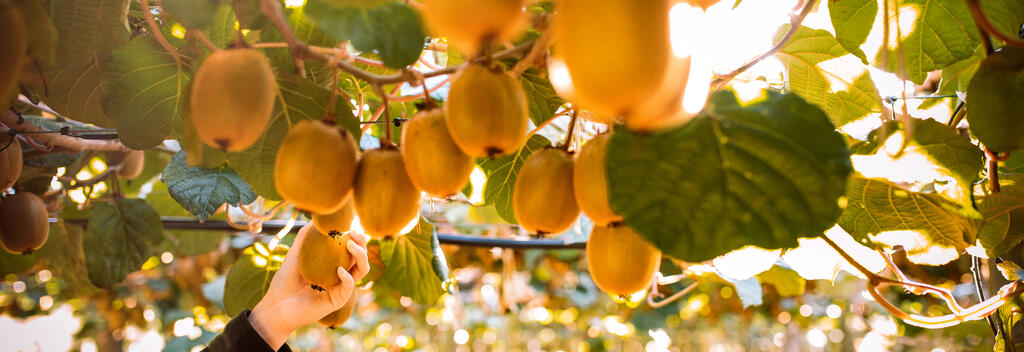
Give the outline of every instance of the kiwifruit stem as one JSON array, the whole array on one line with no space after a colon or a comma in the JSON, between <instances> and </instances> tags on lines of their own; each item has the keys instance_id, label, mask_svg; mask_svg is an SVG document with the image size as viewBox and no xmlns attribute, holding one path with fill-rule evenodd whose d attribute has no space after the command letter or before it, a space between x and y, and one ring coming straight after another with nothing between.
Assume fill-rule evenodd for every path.
<instances>
[{"instance_id":1,"label":"kiwifruit stem","mask_svg":"<svg viewBox=\"0 0 1024 352\"><path fill-rule=\"evenodd\" d=\"M569 147L572 143L575 128L578 117L578 112L574 107L572 116L566 133L566 137L564 143L559 147L565 151L568 151Z\"/></svg>"},{"instance_id":2,"label":"kiwifruit stem","mask_svg":"<svg viewBox=\"0 0 1024 352\"><path fill-rule=\"evenodd\" d=\"M383 114L385 119L384 124L385 133L384 140L381 144L383 146L392 146L393 144L391 134L391 117L389 104L388 100L388 96L383 90L380 84L372 84L372 88L377 95L381 97L384 110Z\"/></svg>"}]
</instances>

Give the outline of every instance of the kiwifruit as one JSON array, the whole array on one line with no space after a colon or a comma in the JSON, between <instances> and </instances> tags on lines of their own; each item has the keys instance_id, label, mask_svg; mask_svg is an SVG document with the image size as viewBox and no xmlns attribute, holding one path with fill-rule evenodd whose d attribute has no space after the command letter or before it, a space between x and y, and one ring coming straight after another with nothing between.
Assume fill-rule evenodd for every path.
<instances>
[{"instance_id":1,"label":"kiwifruit","mask_svg":"<svg viewBox=\"0 0 1024 352\"><path fill-rule=\"evenodd\" d=\"M277 88L275 77L268 60L262 53L254 49L231 49L213 52L202 62L193 79L190 98L191 118L198 136L205 144L224 150L235 152L246 149L260 138L269 122L274 108Z\"/></svg>"},{"instance_id":2,"label":"kiwifruit","mask_svg":"<svg viewBox=\"0 0 1024 352\"><path fill-rule=\"evenodd\" d=\"M20 176L22 169L22 149L19 141L14 136L7 134L7 129L0 128L0 148L7 148L0 152L0 192L4 191L13 186Z\"/></svg>"},{"instance_id":3,"label":"kiwifruit","mask_svg":"<svg viewBox=\"0 0 1024 352\"><path fill-rule=\"evenodd\" d=\"M131 180L137 177L141 174L145 162L144 158L145 154L144 151L138 150L130 150L127 152L111 152L107 153L107 161L108 165L121 165L121 169L119 169L117 173L119 177L127 180Z\"/></svg>"},{"instance_id":4,"label":"kiwifruit","mask_svg":"<svg viewBox=\"0 0 1024 352\"><path fill-rule=\"evenodd\" d=\"M325 234L316 230L315 226L308 224L301 230L307 231L299 250L298 263L300 275L318 291L326 289L337 285L341 282L337 272L339 267L349 270L353 264L347 248L347 243L350 239L348 234L341 234L337 233Z\"/></svg>"},{"instance_id":5,"label":"kiwifruit","mask_svg":"<svg viewBox=\"0 0 1024 352\"><path fill-rule=\"evenodd\" d=\"M573 187L576 200L580 208L596 225L607 225L613 222L621 221L622 217L614 213L609 205L608 193L609 189L606 172L605 157L608 142L610 138L611 133L603 133L586 142L581 148L575 161L573 173Z\"/></svg>"},{"instance_id":6,"label":"kiwifruit","mask_svg":"<svg viewBox=\"0 0 1024 352\"><path fill-rule=\"evenodd\" d=\"M453 46L463 53L472 56L476 55L487 40L509 39L524 24L524 0L424 0L422 9L425 22L432 33L447 38L449 45Z\"/></svg>"},{"instance_id":7,"label":"kiwifruit","mask_svg":"<svg viewBox=\"0 0 1024 352\"><path fill-rule=\"evenodd\" d=\"M629 227L620 223L609 227L596 225L592 229L586 248L586 256L591 277L596 285L605 292L620 297L629 295L647 288L660 264L661 254L655 247L637 234Z\"/></svg>"},{"instance_id":8,"label":"kiwifruit","mask_svg":"<svg viewBox=\"0 0 1024 352\"><path fill-rule=\"evenodd\" d=\"M695 7L699 7L706 10L708 8L713 5L717 4L720 0L686 0L686 2Z\"/></svg>"},{"instance_id":9,"label":"kiwifruit","mask_svg":"<svg viewBox=\"0 0 1024 352\"><path fill-rule=\"evenodd\" d=\"M512 152L518 150L525 142L528 123L528 108L525 93L517 79L497 66L491 67L475 64L469 64L458 73L451 85L445 111L447 126L452 138L462 151L473 157L491 157Z\"/></svg>"},{"instance_id":10,"label":"kiwifruit","mask_svg":"<svg viewBox=\"0 0 1024 352\"><path fill-rule=\"evenodd\" d=\"M460 191L468 180L473 170L474 160L463 152L453 141L446 125L443 109L430 109L418 113L409 121L403 125L401 140L401 154L409 177L416 188L437 197L449 197Z\"/></svg>"},{"instance_id":11,"label":"kiwifruit","mask_svg":"<svg viewBox=\"0 0 1024 352\"><path fill-rule=\"evenodd\" d=\"M0 33L2 33L2 40L0 40L0 73L0 100L5 100L14 97L15 90L28 47L27 33L21 13L15 5L6 0L0 0ZM1 102L0 106L5 106Z\"/></svg>"},{"instance_id":12,"label":"kiwifruit","mask_svg":"<svg viewBox=\"0 0 1024 352\"><path fill-rule=\"evenodd\" d=\"M572 98L583 107L601 115L626 116L640 102L644 101L657 91L665 76L671 54L669 23L670 0L633 1L629 0L562 0L557 2L553 27L553 40L557 46L557 55L564 61L572 81Z\"/></svg>"},{"instance_id":13,"label":"kiwifruit","mask_svg":"<svg viewBox=\"0 0 1024 352\"><path fill-rule=\"evenodd\" d=\"M623 116L623 121L628 128L635 131L649 131L667 129L681 125L697 114L683 110L683 101L690 78L691 68L695 69L698 67L691 67L691 56L681 58L672 54L665 78L660 88L646 100L636 105L628 115ZM711 82L700 82L706 86Z\"/></svg>"},{"instance_id":14,"label":"kiwifruit","mask_svg":"<svg viewBox=\"0 0 1024 352\"><path fill-rule=\"evenodd\" d=\"M365 233L376 238L400 235L400 231L419 214L420 193L412 183L406 171L400 152L394 146L386 146L365 152L359 161L353 193L355 209Z\"/></svg>"},{"instance_id":15,"label":"kiwifruit","mask_svg":"<svg viewBox=\"0 0 1024 352\"><path fill-rule=\"evenodd\" d=\"M299 208L317 214L327 214L338 210L344 203L352 188L355 172L358 146L350 134L338 126L319 120L304 120L293 126L286 136L277 153L274 171L274 179L276 187L281 196Z\"/></svg>"},{"instance_id":16,"label":"kiwifruit","mask_svg":"<svg viewBox=\"0 0 1024 352\"><path fill-rule=\"evenodd\" d=\"M49 220L46 205L40 197L28 192L18 192L5 198L0 204L0 243L7 252L19 254L29 254L41 247L47 240L49 229Z\"/></svg>"},{"instance_id":17,"label":"kiwifruit","mask_svg":"<svg viewBox=\"0 0 1024 352\"><path fill-rule=\"evenodd\" d=\"M348 320L354 311L356 300L357 302L357 293L355 289L350 298L343 307L325 316L318 321L323 326L333 329L341 325Z\"/></svg>"},{"instance_id":18,"label":"kiwifruit","mask_svg":"<svg viewBox=\"0 0 1024 352\"><path fill-rule=\"evenodd\" d=\"M312 219L315 226L318 231L325 234L336 233L341 234L349 231L355 215L353 204L350 197L346 196L346 200L343 206L331 213L323 214L313 214Z\"/></svg>"},{"instance_id":19,"label":"kiwifruit","mask_svg":"<svg viewBox=\"0 0 1024 352\"><path fill-rule=\"evenodd\" d=\"M513 193L513 209L516 218L521 227L532 233L543 234L559 233L568 229L578 217L580 212L574 195L573 176L573 160L571 155L562 149L550 147L536 152L527 158L519 172Z\"/></svg>"}]
</instances>

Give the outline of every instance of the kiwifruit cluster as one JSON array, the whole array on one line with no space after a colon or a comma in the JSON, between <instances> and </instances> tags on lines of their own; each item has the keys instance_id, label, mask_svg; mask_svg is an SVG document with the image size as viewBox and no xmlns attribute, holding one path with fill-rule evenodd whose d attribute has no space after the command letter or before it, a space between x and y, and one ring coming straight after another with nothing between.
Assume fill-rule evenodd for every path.
<instances>
[{"instance_id":1,"label":"kiwifruit cluster","mask_svg":"<svg viewBox=\"0 0 1024 352\"><path fill-rule=\"evenodd\" d=\"M0 203L0 245L10 253L21 254L29 254L38 249L46 242L49 230L49 220L46 205L40 197L34 194L25 191L6 196Z\"/></svg>"}]
</instances>

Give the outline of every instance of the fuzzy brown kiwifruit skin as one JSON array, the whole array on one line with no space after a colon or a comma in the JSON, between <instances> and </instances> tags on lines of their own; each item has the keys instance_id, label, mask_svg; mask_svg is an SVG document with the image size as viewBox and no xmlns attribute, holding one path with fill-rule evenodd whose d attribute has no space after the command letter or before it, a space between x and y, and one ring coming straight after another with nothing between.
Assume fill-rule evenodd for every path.
<instances>
[{"instance_id":1,"label":"fuzzy brown kiwifruit skin","mask_svg":"<svg viewBox=\"0 0 1024 352\"><path fill-rule=\"evenodd\" d=\"M128 180L134 179L141 174L145 161L145 153L141 150L130 150L127 152L111 152L107 154L107 165L121 165L121 168L117 171L118 177Z\"/></svg>"},{"instance_id":2,"label":"fuzzy brown kiwifruit skin","mask_svg":"<svg viewBox=\"0 0 1024 352\"><path fill-rule=\"evenodd\" d=\"M586 257L591 277L596 285L605 292L616 296L623 297L647 288L660 265L661 253L652 245L637 234L627 226L618 223L609 227L596 225L592 229L586 248Z\"/></svg>"},{"instance_id":3,"label":"fuzzy brown kiwifruit skin","mask_svg":"<svg viewBox=\"0 0 1024 352\"><path fill-rule=\"evenodd\" d=\"M455 47L464 54L470 56L476 55L486 40L510 39L521 28L525 21L524 0L424 0L422 10L423 18L431 32L447 39L449 44Z\"/></svg>"},{"instance_id":4,"label":"fuzzy brown kiwifruit skin","mask_svg":"<svg viewBox=\"0 0 1024 352\"><path fill-rule=\"evenodd\" d=\"M342 234L350 230L355 214L352 198L348 195L344 205L334 212L325 214L313 214L312 219L317 231L321 233L328 234L334 233L338 234Z\"/></svg>"},{"instance_id":5,"label":"fuzzy brown kiwifruit skin","mask_svg":"<svg viewBox=\"0 0 1024 352\"><path fill-rule=\"evenodd\" d=\"M363 153L358 165L353 194L355 209L365 233L375 238L395 236L409 223L418 216L420 208L420 193L412 183L405 169L401 154L396 148L386 146Z\"/></svg>"},{"instance_id":6,"label":"fuzzy brown kiwifruit skin","mask_svg":"<svg viewBox=\"0 0 1024 352\"><path fill-rule=\"evenodd\" d=\"M49 230L49 221L45 203L39 196L26 192L21 192L8 196L0 203L0 243L7 252L18 254L29 254L43 246L47 239Z\"/></svg>"},{"instance_id":7,"label":"fuzzy brown kiwifruit skin","mask_svg":"<svg viewBox=\"0 0 1024 352\"><path fill-rule=\"evenodd\" d=\"M347 249L347 243L350 239L348 234L324 234L316 230L315 226L308 224L300 230L307 232L299 249L298 263L301 276L312 285L314 289L320 291L337 285L341 283L337 273L339 267L349 270L352 265L351 255Z\"/></svg>"},{"instance_id":8,"label":"fuzzy brown kiwifruit skin","mask_svg":"<svg viewBox=\"0 0 1024 352\"><path fill-rule=\"evenodd\" d=\"M0 191L4 191L13 186L20 176L22 169L23 158L22 157L22 149L19 141L14 137L8 134L6 129L0 128L0 148L7 148L0 152Z\"/></svg>"},{"instance_id":9,"label":"fuzzy brown kiwifruit skin","mask_svg":"<svg viewBox=\"0 0 1024 352\"><path fill-rule=\"evenodd\" d=\"M582 212L596 224L601 225L607 225L613 222L621 221L622 217L614 213L610 207L608 197L608 186L605 163L605 156L608 143L611 133L603 133L588 141L582 146L576 157L573 175L573 185L575 197Z\"/></svg>"},{"instance_id":10,"label":"fuzzy brown kiwifruit skin","mask_svg":"<svg viewBox=\"0 0 1024 352\"><path fill-rule=\"evenodd\" d=\"M474 167L473 159L462 151L454 142L447 128L444 115L442 109L436 108L419 112L410 120L403 125L401 139L401 154L409 177L416 188L434 196L443 198L452 196L459 192L469 179Z\"/></svg>"},{"instance_id":11,"label":"fuzzy brown kiwifruit skin","mask_svg":"<svg viewBox=\"0 0 1024 352\"><path fill-rule=\"evenodd\" d=\"M324 326L333 329L341 325L350 318L354 311L356 300L357 302L357 292L354 291L349 299L343 307L329 314L317 322Z\"/></svg>"},{"instance_id":12,"label":"fuzzy brown kiwifruit skin","mask_svg":"<svg viewBox=\"0 0 1024 352\"><path fill-rule=\"evenodd\" d=\"M0 34L2 38L0 42L0 100L5 100L14 97L21 68L25 61L28 44L26 29L21 13L14 4L6 0L0 0ZM5 102L0 103L0 107L6 106Z\"/></svg>"},{"instance_id":13,"label":"fuzzy brown kiwifruit skin","mask_svg":"<svg viewBox=\"0 0 1024 352\"><path fill-rule=\"evenodd\" d=\"M524 144L529 121L527 100L521 84L514 76L499 67L490 67L477 64L469 64L460 71L452 82L445 108L445 120L452 139L464 153L473 157L492 157L516 151Z\"/></svg>"},{"instance_id":14,"label":"fuzzy brown kiwifruit skin","mask_svg":"<svg viewBox=\"0 0 1024 352\"><path fill-rule=\"evenodd\" d=\"M355 174L358 147L351 134L338 126L318 120L304 120L293 126L286 136L277 153L274 171L274 183L280 195L300 209L309 211L316 214L327 214L336 211L343 205L351 191Z\"/></svg>"},{"instance_id":15,"label":"fuzzy brown kiwifruit skin","mask_svg":"<svg viewBox=\"0 0 1024 352\"><path fill-rule=\"evenodd\" d=\"M549 147L539 151L527 158L518 175L513 193L513 209L518 223L530 233L543 234L559 233L568 229L579 216L580 210L575 200L573 181L573 157L562 149Z\"/></svg>"},{"instance_id":16,"label":"fuzzy brown kiwifruit skin","mask_svg":"<svg viewBox=\"0 0 1024 352\"><path fill-rule=\"evenodd\" d=\"M193 79L190 98L191 118L198 136L206 145L233 152L241 151L249 147L261 137L269 122L273 111L277 89L276 79L267 58L256 49L230 49L211 53L202 62Z\"/></svg>"}]
</instances>

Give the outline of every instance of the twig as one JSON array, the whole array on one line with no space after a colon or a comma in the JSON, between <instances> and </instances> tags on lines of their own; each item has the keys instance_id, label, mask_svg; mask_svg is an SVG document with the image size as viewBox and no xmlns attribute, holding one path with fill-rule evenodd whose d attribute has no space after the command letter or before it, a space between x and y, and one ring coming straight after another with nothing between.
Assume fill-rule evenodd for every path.
<instances>
[{"instance_id":1,"label":"twig","mask_svg":"<svg viewBox=\"0 0 1024 352\"><path fill-rule=\"evenodd\" d=\"M38 142L51 146L57 146L74 151L92 150L99 151L115 151L126 152L130 150L122 145L120 141L114 140L90 140L53 133L40 133L47 130L41 128L23 119L19 124L19 117L11 111L7 110L0 112L0 123L10 127L21 134L28 133L38 133L33 135L32 139Z\"/></svg>"},{"instance_id":2,"label":"twig","mask_svg":"<svg viewBox=\"0 0 1024 352\"><path fill-rule=\"evenodd\" d=\"M536 40L530 50L521 60L516 63L510 71L515 75L518 76L534 65L532 64L537 61L540 56L546 52L550 41L551 34L551 30L545 30Z\"/></svg>"},{"instance_id":3,"label":"twig","mask_svg":"<svg viewBox=\"0 0 1024 352\"><path fill-rule=\"evenodd\" d=\"M214 52L223 50L214 44L199 30L190 30L189 33L192 37L197 39L201 43L210 50Z\"/></svg>"},{"instance_id":4,"label":"twig","mask_svg":"<svg viewBox=\"0 0 1024 352\"><path fill-rule=\"evenodd\" d=\"M565 141L561 147L561 149L567 151L572 143L576 124L578 117L578 113L577 109L573 108L573 112L567 129Z\"/></svg>"},{"instance_id":5,"label":"twig","mask_svg":"<svg viewBox=\"0 0 1024 352\"><path fill-rule=\"evenodd\" d=\"M428 97L429 93L432 93L442 87L446 84L451 81L452 77L449 76L445 79L433 87L428 89L424 80L423 86L425 93L408 96L395 96L393 95L389 96L389 101L394 102L406 102Z\"/></svg>"},{"instance_id":6,"label":"twig","mask_svg":"<svg viewBox=\"0 0 1024 352\"><path fill-rule=\"evenodd\" d=\"M997 28L995 26L985 14L978 0L965 0L968 6L974 19L975 24L979 27L979 31L983 33L983 39L988 38L984 33L987 33L1003 41L1009 46L1024 47L1024 40L1006 35ZM987 53L992 53L991 43L989 42L986 47Z\"/></svg>"},{"instance_id":7,"label":"twig","mask_svg":"<svg viewBox=\"0 0 1024 352\"><path fill-rule=\"evenodd\" d=\"M986 295L982 280L983 280L980 270L980 258L971 255L972 264L970 269L974 280L976 291L980 301L986 301ZM993 333L997 335L999 331L996 320L993 316L989 315L986 319Z\"/></svg>"},{"instance_id":8,"label":"twig","mask_svg":"<svg viewBox=\"0 0 1024 352\"><path fill-rule=\"evenodd\" d=\"M148 0L138 0L142 8L143 15L153 35L160 44L172 57L176 63L176 64L181 65L180 53L171 45L163 35L150 10Z\"/></svg>"},{"instance_id":9,"label":"twig","mask_svg":"<svg viewBox=\"0 0 1024 352\"><path fill-rule=\"evenodd\" d=\"M384 111L384 127L385 131L384 140L383 146L392 146L391 123L391 116L388 98L388 94L385 93L382 88L379 84L373 84L372 87L376 94L382 99L382 103Z\"/></svg>"},{"instance_id":10,"label":"twig","mask_svg":"<svg viewBox=\"0 0 1024 352\"><path fill-rule=\"evenodd\" d=\"M388 104L382 104L374 114L368 122L376 122L385 110ZM368 131L372 124L364 124L362 129L362 133ZM399 85L392 90L391 95L396 94L400 90L401 86Z\"/></svg>"},{"instance_id":11,"label":"twig","mask_svg":"<svg viewBox=\"0 0 1024 352\"><path fill-rule=\"evenodd\" d=\"M260 6L261 10L277 29L284 39L291 52L296 72L304 76L305 72L303 61L305 54L311 52L307 46L299 41L292 30L288 25L286 20L283 15L280 2L275 0L260 0ZM328 61L325 57L322 61Z\"/></svg>"},{"instance_id":12,"label":"twig","mask_svg":"<svg viewBox=\"0 0 1024 352\"><path fill-rule=\"evenodd\" d=\"M987 171L989 183L990 190L992 193L996 193L1000 192L999 176L998 171L998 163L1000 159L997 153L991 150L987 147L985 147L984 150L988 158L987 163Z\"/></svg>"},{"instance_id":13,"label":"twig","mask_svg":"<svg viewBox=\"0 0 1024 352\"><path fill-rule=\"evenodd\" d=\"M791 15L790 28L781 39L778 43L766 52L733 71L725 75L717 77L712 84L715 90L719 89L731 80L743 72L752 67L764 59L772 55L781 50L783 46L787 44L801 25L804 20L817 2L817 0L806 0L800 13L796 16Z\"/></svg>"}]
</instances>

